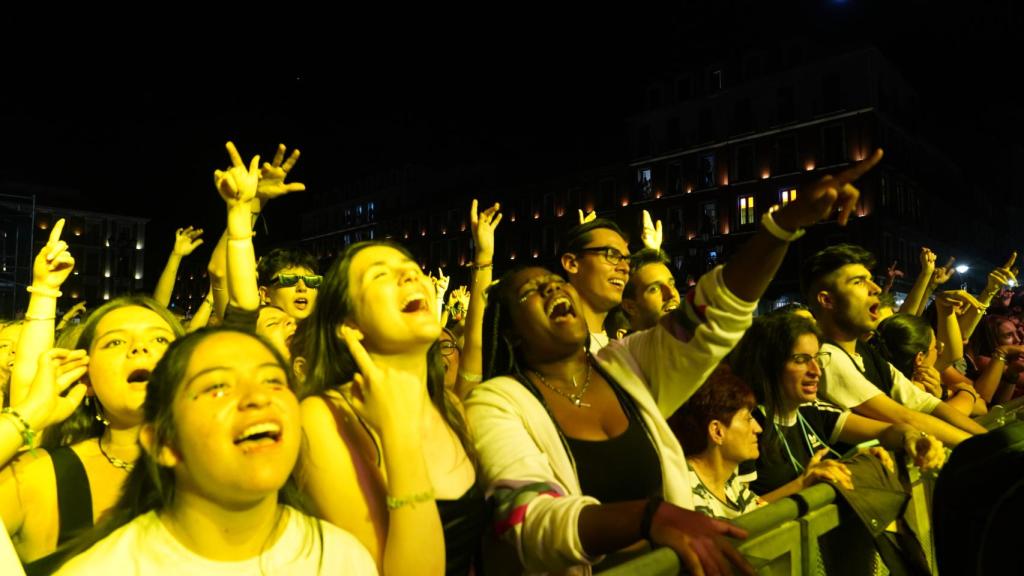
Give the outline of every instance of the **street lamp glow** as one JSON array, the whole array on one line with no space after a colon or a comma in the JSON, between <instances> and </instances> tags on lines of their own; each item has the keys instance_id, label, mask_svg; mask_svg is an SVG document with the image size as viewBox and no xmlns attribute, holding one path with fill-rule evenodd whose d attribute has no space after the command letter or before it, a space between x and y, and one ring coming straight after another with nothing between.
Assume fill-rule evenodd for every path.
<instances>
[{"instance_id":1,"label":"street lamp glow","mask_svg":"<svg viewBox=\"0 0 1024 576\"><path fill-rule=\"evenodd\" d=\"M962 264L957 266L956 267L955 269L958 273L963 274L969 271L970 267L967 265Z\"/></svg>"}]
</instances>

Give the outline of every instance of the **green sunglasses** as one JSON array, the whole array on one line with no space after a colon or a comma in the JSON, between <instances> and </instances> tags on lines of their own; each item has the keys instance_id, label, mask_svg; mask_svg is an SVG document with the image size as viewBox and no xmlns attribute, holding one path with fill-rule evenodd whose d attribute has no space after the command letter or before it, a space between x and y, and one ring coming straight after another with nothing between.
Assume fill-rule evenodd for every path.
<instances>
[{"instance_id":1,"label":"green sunglasses","mask_svg":"<svg viewBox=\"0 0 1024 576\"><path fill-rule=\"evenodd\" d=\"M278 274L271 279L271 284L276 284L282 287L291 287L296 285L301 278L307 288L316 289L320 286L323 280L323 275L307 275L285 274Z\"/></svg>"}]
</instances>

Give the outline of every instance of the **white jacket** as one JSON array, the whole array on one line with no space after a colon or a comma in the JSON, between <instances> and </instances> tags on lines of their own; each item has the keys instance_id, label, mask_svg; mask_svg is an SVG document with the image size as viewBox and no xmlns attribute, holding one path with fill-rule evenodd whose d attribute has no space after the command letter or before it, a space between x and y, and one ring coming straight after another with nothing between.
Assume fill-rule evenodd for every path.
<instances>
[{"instance_id":1,"label":"white jacket","mask_svg":"<svg viewBox=\"0 0 1024 576\"><path fill-rule=\"evenodd\" d=\"M540 401L526 387L513 378L499 376L475 387L466 403L470 435L480 458L481 480L497 503L495 523L498 534L514 547L527 574L569 569L571 573L589 573L589 566L600 559L585 553L579 539L578 519L581 508L600 502L582 494L576 473L557 428ZM659 326L610 343L595 358L602 369L634 400L660 459L665 500L692 510L692 493L682 448L665 421L701 385L742 336L751 323L756 303L743 301L727 290L721 280L721 266L704 275L683 304L684 323L690 324L683 341Z\"/></svg>"}]
</instances>

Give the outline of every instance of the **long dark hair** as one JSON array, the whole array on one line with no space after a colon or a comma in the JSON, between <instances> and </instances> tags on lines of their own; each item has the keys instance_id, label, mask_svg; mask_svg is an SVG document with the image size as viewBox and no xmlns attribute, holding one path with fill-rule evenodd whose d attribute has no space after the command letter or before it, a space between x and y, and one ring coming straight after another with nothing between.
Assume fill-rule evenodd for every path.
<instances>
[{"instance_id":1,"label":"long dark hair","mask_svg":"<svg viewBox=\"0 0 1024 576\"><path fill-rule=\"evenodd\" d=\"M308 325L303 326L304 349L302 355L306 362L305 377L300 397L319 395L350 382L358 369L343 339L338 336L337 328L353 315L353 304L349 295L349 270L354 257L362 250L376 246L393 248L414 261L410 252L399 244L387 241L365 241L350 245L330 266L321 285L313 312L305 321ZM434 342L427 352L427 389L432 402L459 439L468 455L473 458L472 445L469 440L462 414L446 391L444 384L444 368L441 357L439 342Z\"/></svg>"},{"instance_id":2,"label":"long dark hair","mask_svg":"<svg viewBox=\"0 0 1024 576\"><path fill-rule=\"evenodd\" d=\"M908 314L896 314L879 323L875 348L892 364L902 373L909 378L913 376L915 358L918 353L928 354L933 336L933 329L927 320L919 316Z\"/></svg>"},{"instance_id":3,"label":"long dark hair","mask_svg":"<svg viewBox=\"0 0 1024 576\"><path fill-rule=\"evenodd\" d=\"M224 328L203 328L172 343L151 374L143 407L144 422L153 428L152 449L157 452L160 446L173 445L177 437L173 409L174 401L184 381L190 360L194 352L211 335L222 333L243 334L260 342L271 354L287 375L290 389L294 389L291 372L286 361L273 345L263 337L247 332ZM102 522L90 530L75 538L57 552L62 564L86 550L124 525L151 511L159 511L171 506L175 497L176 485L173 469L160 466L155 456L142 446L139 457L124 483L117 503L110 509ZM291 474L278 494L278 502L291 506L309 515L310 509ZM318 521L310 517L311 532L318 535L322 555L322 532Z\"/></svg>"},{"instance_id":4,"label":"long dark hair","mask_svg":"<svg viewBox=\"0 0 1024 576\"><path fill-rule=\"evenodd\" d=\"M44 449L51 450L61 446L73 445L86 439L100 437L104 431L104 426L97 418L97 408L102 409L98 397L91 397L92 407L82 404L63 422L46 430L40 444ZM91 313L81 326L75 348L85 350L90 353L98 324L108 313L121 308L135 306L151 310L163 319L176 338L181 338L185 332L179 321L162 305L153 298L143 295L127 295L111 300Z\"/></svg>"},{"instance_id":5,"label":"long dark hair","mask_svg":"<svg viewBox=\"0 0 1024 576\"><path fill-rule=\"evenodd\" d=\"M759 404L764 407L766 420L762 437L763 444L767 449L761 453L770 459L772 455L780 455L782 451L775 449L779 439L773 424L775 417L784 409L785 397L780 385L780 377L791 355L797 339L804 334L813 334L821 341L821 333L811 320L793 313L775 313L753 319L753 323L729 357L731 370L751 387Z\"/></svg>"}]
</instances>

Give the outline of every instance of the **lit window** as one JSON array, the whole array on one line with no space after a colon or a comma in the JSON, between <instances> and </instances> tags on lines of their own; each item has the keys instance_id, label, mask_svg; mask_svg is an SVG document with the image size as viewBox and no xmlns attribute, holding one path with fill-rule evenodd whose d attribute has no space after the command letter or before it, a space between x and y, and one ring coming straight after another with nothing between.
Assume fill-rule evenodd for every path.
<instances>
[{"instance_id":1,"label":"lit window","mask_svg":"<svg viewBox=\"0 0 1024 576\"><path fill-rule=\"evenodd\" d=\"M796 189L788 188L780 190L780 206L784 207L789 203L796 200L797 194Z\"/></svg>"},{"instance_id":2,"label":"lit window","mask_svg":"<svg viewBox=\"0 0 1024 576\"><path fill-rule=\"evenodd\" d=\"M755 223L754 222L754 196L741 196L739 199L739 223L741 226Z\"/></svg>"}]
</instances>

